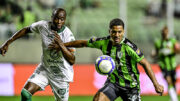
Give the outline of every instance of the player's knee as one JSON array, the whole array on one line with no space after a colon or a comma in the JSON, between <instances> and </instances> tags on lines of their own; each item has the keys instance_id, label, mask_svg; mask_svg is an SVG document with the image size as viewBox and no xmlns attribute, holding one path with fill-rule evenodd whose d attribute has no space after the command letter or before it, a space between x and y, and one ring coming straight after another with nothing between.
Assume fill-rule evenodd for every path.
<instances>
[{"instance_id":1,"label":"player's knee","mask_svg":"<svg viewBox=\"0 0 180 101\"><path fill-rule=\"evenodd\" d=\"M31 97L32 95L30 92L23 88L21 92L21 101L31 101Z\"/></svg>"},{"instance_id":2,"label":"player's knee","mask_svg":"<svg viewBox=\"0 0 180 101\"><path fill-rule=\"evenodd\" d=\"M172 80L170 76L167 76L166 78L168 85L173 85L173 84Z\"/></svg>"}]
</instances>

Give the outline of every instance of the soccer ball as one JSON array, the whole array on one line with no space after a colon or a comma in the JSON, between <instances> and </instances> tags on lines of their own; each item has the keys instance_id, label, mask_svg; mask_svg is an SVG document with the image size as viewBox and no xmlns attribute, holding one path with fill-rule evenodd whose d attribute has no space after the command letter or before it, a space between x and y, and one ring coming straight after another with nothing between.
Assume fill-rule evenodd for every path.
<instances>
[{"instance_id":1,"label":"soccer ball","mask_svg":"<svg viewBox=\"0 0 180 101\"><path fill-rule=\"evenodd\" d=\"M96 60L95 64L96 70L99 74L106 75L108 75L112 73L115 68L115 63L113 59L109 56L105 55L101 55L103 56L99 56Z\"/></svg>"}]
</instances>

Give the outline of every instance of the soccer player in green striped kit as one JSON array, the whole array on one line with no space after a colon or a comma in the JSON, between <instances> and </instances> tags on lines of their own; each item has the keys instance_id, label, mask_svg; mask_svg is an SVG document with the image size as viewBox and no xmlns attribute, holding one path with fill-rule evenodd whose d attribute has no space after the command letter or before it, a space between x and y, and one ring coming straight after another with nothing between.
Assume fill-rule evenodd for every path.
<instances>
[{"instance_id":1,"label":"soccer player in green striped kit","mask_svg":"<svg viewBox=\"0 0 180 101\"><path fill-rule=\"evenodd\" d=\"M125 101L139 101L141 100L140 95L140 87L139 76L139 72L137 68L137 63L140 63L144 68L147 74L151 80L155 88L156 92L162 94L164 90L163 86L158 83L148 61L144 58L144 56L141 51L137 48L137 46L126 38L124 36L124 24L122 20L117 18L111 21L109 26L109 30L110 36L105 37L101 38L92 38L89 40L78 40L63 44L68 47L88 47L100 49L103 53L104 55L108 55L112 57L115 60L116 64L116 68L113 72L112 74L108 75L108 77L103 87L98 91L94 97L93 101L113 101L117 98L120 97ZM63 43L62 42L58 36L57 34L56 36L53 43L49 45L49 48L57 48L58 50L58 46Z\"/></svg>"},{"instance_id":2,"label":"soccer player in green striped kit","mask_svg":"<svg viewBox=\"0 0 180 101\"><path fill-rule=\"evenodd\" d=\"M161 34L162 38L158 40L155 41L155 51L152 52L152 55L153 57L158 56L158 63L162 71L164 77L167 82L168 86L168 92L170 96L171 100L172 101L178 101L178 99L175 88L176 78L176 61L175 57L176 53L180 53L179 44L175 38L169 38L168 36L169 32L168 34L168 28L166 25L162 30Z\"/></svg>"}]
</instances>

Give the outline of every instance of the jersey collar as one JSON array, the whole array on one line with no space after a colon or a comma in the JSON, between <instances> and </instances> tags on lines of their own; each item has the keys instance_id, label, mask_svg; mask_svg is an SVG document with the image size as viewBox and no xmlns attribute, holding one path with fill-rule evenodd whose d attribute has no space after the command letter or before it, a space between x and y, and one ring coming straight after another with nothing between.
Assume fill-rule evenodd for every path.
<instances>
[{"instance_id":1,"label":"jersey collar","mask_svg":"<svg viewBox=\"0 0 180 101\"><path fill-rule=\"evenodd\" d=\"M120 43L121 44L124 42L125 38L124 36Z\"/></svg>"},{"instance_id":2,"label":"jersey collar","mask_svg":"<svg viewBox=\"0 0 180 101\"><path fill-rule=\"evenodd\" d=\"M61 33L63 30L64 32L65 26L63 25L60 30L59 30L56 32Z\"/></svg>"},{"instance_id":3,"label":"jersey collar","mask_svg":"<svg viewBox=\"0 0 180 101\"><path fill-rule=\"evenodd\" d=\"M61 33L63 30L64 32L65 26L66 25L64 25L60 28L62 29L60 29L56 32ZM49 22L50 28L52 31L52 22Z\"/></svg>"}]
</instances>

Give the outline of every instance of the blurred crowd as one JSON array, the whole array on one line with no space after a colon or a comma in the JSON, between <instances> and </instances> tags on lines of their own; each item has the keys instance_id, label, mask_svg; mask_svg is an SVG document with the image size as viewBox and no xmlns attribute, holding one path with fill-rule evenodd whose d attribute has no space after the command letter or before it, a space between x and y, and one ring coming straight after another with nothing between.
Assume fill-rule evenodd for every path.
<instances>
[{"instance_id":1,"label":"blurred crowd","mask_svg":"<svg viewBox=\"0 0 180 101\"><path fill-rule=\"evenodd\" d=\"M69 19L68 19L66 23L70 28L71 26L71 20L74 13L76 9L81 8L82 10L98 8L99 7L101 7L101 4L102 0L0 0L0 39L6 39L13 35L11 34L14 33L18 30L24 27L29 25L34 22L40 20L47 20L48 17L49 19L49 14L46 13L48 13L54 8L58 7L62 7L66 9L68 14ZM162 18L166 16L167 8L167 4L169 1L173 1L174 3L174 15L177 19L178 18L180 17L180 0L147 0L148 4L144 10L145 14L145 16L149 16L157 18ZM34 38L34 35L29 35L25 37L23 37L27 39ZM152 21L154 20L150 20L150 23L154 22ZM146 22L148 23L148 19Z\"/></svg>"},{"instance_id":2,"label":"blurred crowd","mask_svg":"<svg viewBox=\"0 0 180 101\"><path fill-rule=\"evenodd\" d=\"M41 20L48 18L47 16L43 16L44 15L49 15L44 13L45 10L50 11L54 8L58 7L62 7L66 8L65 4L67 1L69 5L70 4L69 1L71 0L0 0L0 39L5 39L11 37L13 32L14 33L22 28L31 24L36 21ZM68 14L70 17L73 13L73 11L78 7L76 7L77 5L83 9L94 8L98 7L99 5L99 0L75 0L78 1L78 4L73 5L73 4L68 8L69 10ZM26 39L33 38L33 35L26 35L28 36L24 37ZM76 1L71 1L72 3ZM68 21L67 23L69 25L70 25ZM41 17L42 15L43 17Z\"/></svg>"},{"instance_id":3,"label":"blurred crowd","mask_svg":"<svg viewBox=\"0 0 180 101\"><path fill-rule=\"evenodd\" d=\"M173 2L174 8L174 16L178 18L180 18L180 0L148 0L149 3L148 4L147 8L145 9L146 15L154 16L159 17L165 17L166 16L167 8L167 3L169 2Z\"/></svg>"}]
</instances>

